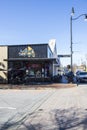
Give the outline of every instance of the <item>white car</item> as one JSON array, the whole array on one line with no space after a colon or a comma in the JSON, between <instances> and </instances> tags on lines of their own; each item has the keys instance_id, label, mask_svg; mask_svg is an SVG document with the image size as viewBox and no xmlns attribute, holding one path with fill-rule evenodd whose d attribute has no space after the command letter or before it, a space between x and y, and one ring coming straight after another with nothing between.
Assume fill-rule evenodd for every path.
<instances>
[{"instance_id":1,"label":"white car","mask_svg":"<svg viewBox=\"0 0 87 130\"><path fill-rule=\"evenodd\" d=\"M85 72L79 72L76 74L76 78L78 82L87 82L87 72L83 71Z\"/></svg>"}]
</instances>

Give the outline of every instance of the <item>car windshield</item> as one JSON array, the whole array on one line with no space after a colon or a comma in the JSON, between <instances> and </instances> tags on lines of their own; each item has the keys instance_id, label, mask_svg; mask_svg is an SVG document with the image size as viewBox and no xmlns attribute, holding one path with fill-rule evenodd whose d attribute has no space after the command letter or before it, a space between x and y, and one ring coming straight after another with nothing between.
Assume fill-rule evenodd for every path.
<instances>
[{"instance_id":1,"label":"car windshield","mask_svg":"<svg viewBox=\"0 0 87 130\"><path fill-rule=\"evenodd\" d=\"M81 72L78 74L83 75L87 75L87 72Z\"/></svg>"}]
</instances>

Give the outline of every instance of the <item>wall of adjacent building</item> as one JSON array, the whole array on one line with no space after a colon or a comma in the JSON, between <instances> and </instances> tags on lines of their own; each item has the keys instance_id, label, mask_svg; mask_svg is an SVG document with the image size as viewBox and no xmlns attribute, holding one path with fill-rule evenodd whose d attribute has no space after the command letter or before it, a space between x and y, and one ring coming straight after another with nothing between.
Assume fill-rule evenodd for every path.
<instances>
[{"instance_id":1,"label":"wall of adjacent building","mask_svg":"<svg viewBox=\"0 0 87 130\"><path fill-rule=\"evenodd\" d=\"M8 59L8 47L6 46L0 46L0 83L7 83L7 73L8 65L7 61L4 61L4 59Z\"/></svg>"}]
</instances>

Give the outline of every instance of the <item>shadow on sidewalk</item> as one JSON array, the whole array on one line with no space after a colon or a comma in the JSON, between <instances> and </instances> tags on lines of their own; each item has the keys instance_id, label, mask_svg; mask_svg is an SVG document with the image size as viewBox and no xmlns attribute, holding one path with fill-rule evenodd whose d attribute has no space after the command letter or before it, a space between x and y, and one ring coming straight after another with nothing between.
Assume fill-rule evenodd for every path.
<instances>
[{"instance_id":1,"label":"shadow on sidewalk","mask_svg":"<svg viewBox=\"0 0 87 130\"><path fill-rule=\"evenodd\" d=\"M81 109L69 108L71 109L65 109L59 110L61 109L56 109L50 112L49 111L50 116L50 120L48 122L48 118L47 120L46 115L45 116L44 120L42 116L42 122L41 120L37 123L35 124L31 123L28 125L27 123L27 126L24 122L23 126L24 124L24 127L28 128L25 130L78 130L82 129L83 130L87 130L87 110Z\"/></svg>"},{"instance_id":2,"label":"shadow on sidewalk","mask_svg":"<svg viewBox=\"0 0 87 130\"><path fill-rule=\"evenodd\" d=\"M27 118L31 119L31 121L28 121L27 125L24 121L26 121L26 117L25 117L17 122L16 122L11 123L12 118L7 122L4 124L3 125L1 129L0 130L6 130L11 128L15 128L16 126L20 124L20 126L22 125L22 127L17 128L19 129L17 130L78 130L82 129L83 130L87 130L87 110L85 109L73 108L71 108L67 109L55 109L51 111L48 113L50 117L48 121L47 115L43 116L45 117L42 116L43 114L39 116L38 117L39 112L38 111L30 114L26 116L28 117ZM36 116L38 121L37 123L33 122L36 118ZM42 112L44 112L43 110ZM45 112L44 114L46 114Z\"/></svg>"}]
</instances>

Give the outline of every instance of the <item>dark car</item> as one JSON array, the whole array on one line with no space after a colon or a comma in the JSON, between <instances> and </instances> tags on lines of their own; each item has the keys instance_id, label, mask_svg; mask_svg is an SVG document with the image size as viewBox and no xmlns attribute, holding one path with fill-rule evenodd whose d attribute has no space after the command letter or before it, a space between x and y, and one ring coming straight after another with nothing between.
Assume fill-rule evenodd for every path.
<instances>
[{"instance_id":1,"label":"dark car","mask_svg":"<svg viewBox=\"0 0 87 130\"><path fill-rule=\"evenodd\" d=\"M78 72L76 75L77 82L87 82L87 72Z\"/></svg>"}]
</instances>

